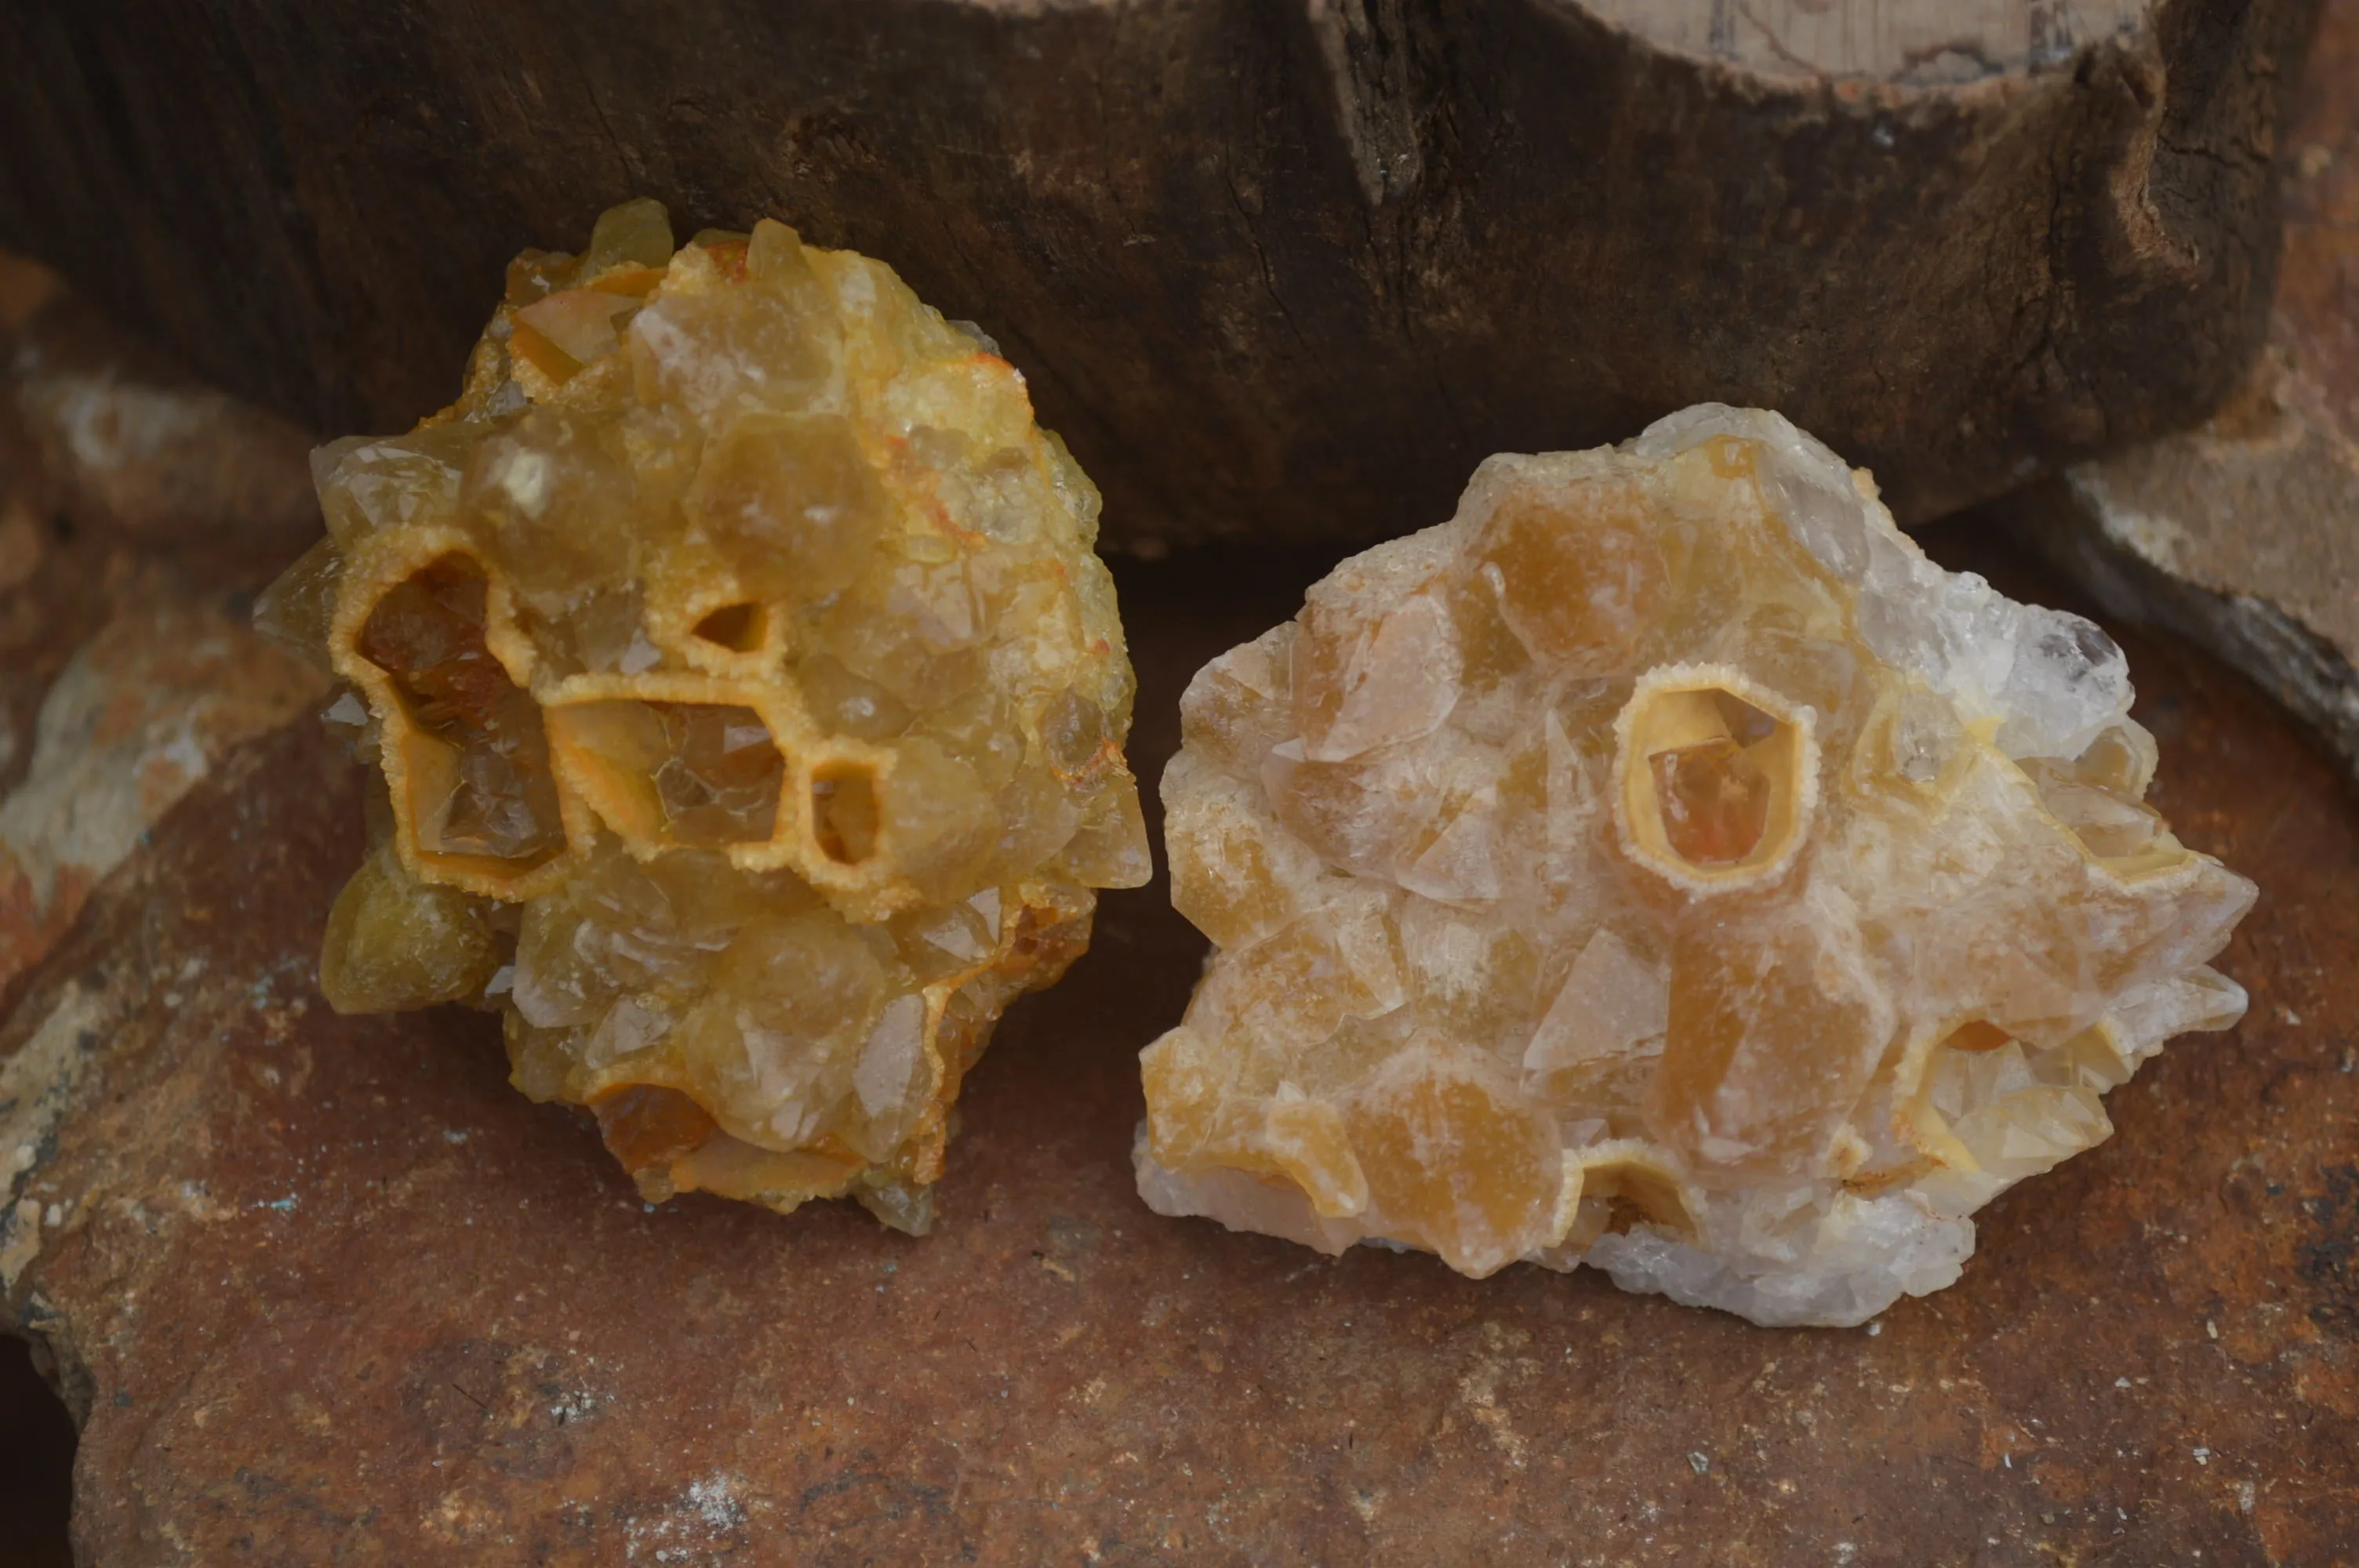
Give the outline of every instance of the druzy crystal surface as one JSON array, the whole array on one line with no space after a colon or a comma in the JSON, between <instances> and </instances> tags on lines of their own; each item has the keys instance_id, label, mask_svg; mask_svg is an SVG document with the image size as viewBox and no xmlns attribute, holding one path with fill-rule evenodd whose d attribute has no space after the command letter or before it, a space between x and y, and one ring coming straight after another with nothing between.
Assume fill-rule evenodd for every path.
<instances>
[{"instance_id":1,"label":"druzy crystal surface","mask_svg":"<svg viewBox=\"0 0 2359 1568\"><path fill-rule=\"evenodd\" d=\"M1013 995L1051 982L1086 943L1096 888L1139 884L1148 870L1136 787L1122 755L1134 688L1109 577L1093 553L1098 495L1056 438L1036 427L1022 379L976 330L943 320L876 260L810 247L775 222L675 246L662 208L636 201L601 218L586 253L519 257L455 405L401 438L339 440L314 458L330 535L265 597L263 625L321 654L352 687L331 711L380 769L371 854L333 907L321 959L322 989L339 1010L369 1012L458 1000L499 1009L518 1087L593 1109L608 1145L651 1198L700 1188L785 1209L812 1196L855 1195L891 1225L925 1229L960 1081Z\"/></svg>"},{"instance_id":2,"label":"druzy crystal surface","mask_svg":"<svg viewBox=\"0 0 2359 1568\"><path fill-rule=\"evenodd\" d=\"M1182 1023L1147 1049L1138 1180L1150 1206L1336 1250L1363 1240L1427 1249L1476 1277L1517 1261L1603 1267L1618 1283L1777 1324L1850 1324L1958 1277L1981 1204L2110 1134L2102 1098L2178 1032L2225 1028L2243 1013L2243 991L2207 966L2255 896L2251 883L2180 843L2145 798L2157 760L2116 646L2083 619L2009 601L1978 578L1942 571L1896 529L1868 481L1777 415L1706 405L1666 418L1621 448L1485 461L1451 522L1354 557L1313 588L1299 618L1207 665L1183 699L1184 747L1163 777L1174 903L1216 946Z\"/></svg>"}]
</instances>

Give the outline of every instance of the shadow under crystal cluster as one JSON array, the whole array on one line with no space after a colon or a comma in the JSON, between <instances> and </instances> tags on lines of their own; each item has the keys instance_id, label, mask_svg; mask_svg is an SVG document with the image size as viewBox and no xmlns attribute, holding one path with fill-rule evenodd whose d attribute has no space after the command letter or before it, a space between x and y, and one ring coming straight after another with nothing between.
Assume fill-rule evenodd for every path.
<instances>
[{"instance_id":1,"label":"shadow under crystal cluster","mask_svg":"<svg viewBox=\"0 0 2359 1568\"><path fill-rule=\"evenodd\" d=\"M334 906L321 962L322 989L340 1011L371 1012L459 1000L500 1009L518 1087L594 1110L608 1145L651 1198L699 1187L785 1210L811 1196L856 1195L889 1225L924 1230L960 1082L1014 994L1051 982L1086 945L1096 888L1139 885L1149 870L1135 783L1122 757L1134 690L1110 579L1093 552L1099 497L1057 438L1036 427L1022 378L974 329L945 321L875 260L809 247L775 222L675 247L661 207L636 201L602 217L585 254L520 256L454 405L401 438L340 440L314 457L330 535L265 596L262 624L326 660L354 688L330 711L382 767L371 854Z\"/></svg>"},{"instance_id":2,"label":"shadow under crystal cluster","mask_svg":"<svg viewBox=\"0 0 2359 1568\"><path fill-rule=\"evenodd\" d=\"M2243 991L2207 967L2255 896L2251 883L2180 844L2144 798L2157 761L2117 647L2083 619L2008 601L1976 577L1944 573L1896 529L1869 481L1777 415L1706 405L1667 418L1621 448L1485 461L1451 522L1353 557L1313 589L1299 617L1202 669L1183 699L1185 745L1163 778L1175 903L1217 946L1183 1022L1144 1053L1147 1111L1136 1158L1148 1204L1336 1250L1363 1239L1430 1249L1474 1276L1518 1260L1604 1267L1619 1283L1777 1323L1853 1323L1957 1277L1981 1204L2110 1134L2101 1098L2178 1032L2224 1028L2243 1013Z\"/></svg>"}]
</instances>

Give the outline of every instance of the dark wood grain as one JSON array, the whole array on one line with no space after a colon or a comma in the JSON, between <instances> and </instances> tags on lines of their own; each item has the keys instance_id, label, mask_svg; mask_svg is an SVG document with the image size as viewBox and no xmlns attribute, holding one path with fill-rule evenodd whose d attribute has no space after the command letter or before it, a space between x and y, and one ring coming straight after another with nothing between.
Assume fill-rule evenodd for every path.
<instances>
[{"instance_id":1,"label":"dark wood grain","mask_svg":"<svg viewBox=\"0 0 2359 1568\"><path fill-rule=\"evenodd\" d=\"M1109 539L1135 549L1209 537L1368 539L1439 520L1481 456L1619 440L1660 414L1705 398L1778 407L1877 474L1904 520L1927 518L2018 482L2032 467L2197 419L2229 388L2259 337L2277 244L2271 168L2279 88L2298 66L2312 0L2157 0L2143 27L2015 61L1952 50L1880 74L1777 73L1647 44L1566 0L1105 0L1038 5L972 0L165 0L137 6L23 0L0 58L0 241L42 255L214 378L325 433L401 427L447 400L511 254L581 243L599 209L638 193L667 200L685 232L772 215L891 261L930 302L994 333L1107 494Z\"/></svg>"}]
</instances>

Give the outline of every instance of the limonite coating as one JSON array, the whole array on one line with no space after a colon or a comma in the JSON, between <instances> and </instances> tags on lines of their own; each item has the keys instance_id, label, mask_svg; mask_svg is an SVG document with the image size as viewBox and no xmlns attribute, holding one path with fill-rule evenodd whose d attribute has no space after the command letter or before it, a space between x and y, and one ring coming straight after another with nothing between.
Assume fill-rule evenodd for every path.
<instances>
[{"instance_id":1,"label":"limonite coating","mask_svg":"<svg viewBox=\"0 0 2359 1568\"><path fill-rule=\"evenodd\" d=\"M1014 995L1051 982L1086 945L1096 889L1143 883L1149 865L1135 783L1123 758L1134 689L1110 578L1093 552L1099 495L1058 439L1036 426L1023 379L976 330L944 320L877 260L807 246L777 222L675 246L662 207L640 200L605 213L583 254L520 256L454 405L403 437L339 440L314 457L330 535L265 596L261 623L324 659L352 687L331 711L377 769L370 854L333 907L321 959L324 993L342 1011L379 1011L456 1000L499 1010L518 1087L593 1110L609 1147L651 1199L700 1188L786 1210L813 1196L855 1195L890 1226L926 1229L960 1083Z\"/></svg>"},{"instance_id":2,"label":"limonite coating","mask_svg":"<svg viewBox=\"0 0 2359 1568\"><path fill-rule=\"evenodd\" d=\"M2082 618L2011 602L1976 577L1942 571L1894 526L1869 481L1777 415L1704 405L1665 418L1621 448L1486 460L1450 522L1348 559L1311 589L1300 616L1206 665L1183 698L1184 747L1162 778L1174 903L1216 946L1182 1023L1147 1049L1137 1180L1149 1205L1334 1250L1363 1240L1429 1249L1473 1276L1518 1261L1603 1267L1618 1283L1777 1323L1853 1323L1957 1278L1984 1202L2110 1135L2102 1098L2178 1032L2226 1028L2245 1011L2243 990L2208 967L2255 896L2253 884L2180 844L2145 797L2158 760L2115 645Z\"/></svg>"}]
</instances>

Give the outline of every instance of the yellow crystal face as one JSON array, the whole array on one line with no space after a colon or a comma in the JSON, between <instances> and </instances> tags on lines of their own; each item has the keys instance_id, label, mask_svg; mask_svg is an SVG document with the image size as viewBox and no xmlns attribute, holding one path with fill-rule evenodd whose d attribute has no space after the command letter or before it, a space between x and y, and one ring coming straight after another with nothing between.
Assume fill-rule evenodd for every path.
<instances>
[{"instance_id":1,"label":"yellow crystal face","mask_svg":"<svg viewBox=\"0 0 2359 1568\"><path fill-rule=\"evenodd\" d=\"M1094 553L1098 494L1054 436L1037 427L1022 378L975 330L945 321L876 260L810 247L776 222L675 247L663 209L640 200L604 214L583 254L520 256L455 404L403 437L339 440L314 456L330 535L265 596L261 624L327 662L354 689L332 709L382 771L371 854L334 907L321 959L322 989L340 1011L372 1012L459 1000L500 1010L519 1087L594 1110L609 1146L651 1198L700 1188L786 1210L812 1196L856 1195L889 1225L925 1229L960 1082L1015 994L1050 983L1086 945L1096 888L1139 885L1149 871L1136 785L1123 756L1134 689L1110 578Z\"/></svg>"},{"instance_id":2,"label":"yellow crystal face","mask_svg":"<svg viewBox=\"0 0 2359 1568\"><path fill-rule=\"evenodd\" d=\"M1604 1267L1619 1283L1775 1323L1851 1323L1955 1280L1987 1199L2110 1134L2101 1098L2177 1032L2226 1028L2243 1012L2243 991L2207 967L2255 896L2251 883L2180 844L2144 798L2157 762L2117 649L2094 626L1940 570L1894 526L1869 481L1777 415L1706 405L1667 418L1622 448L1487 460L1449 523L1354 557L1311 589L1300 616L1206 665L1183 699L1184 747L1163 777L1174 903L1217 946L1182 1023L1146 1050L1138 1182L1150 1206L1336 1250L1363 1240L1425 1249L1477 1277L1517 1260Z\"/></svg>"}]
</instances>

